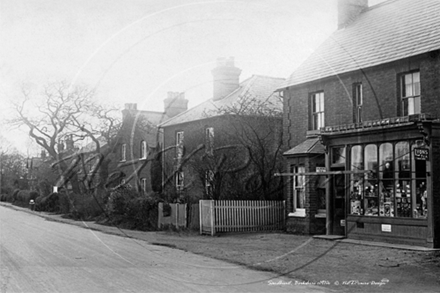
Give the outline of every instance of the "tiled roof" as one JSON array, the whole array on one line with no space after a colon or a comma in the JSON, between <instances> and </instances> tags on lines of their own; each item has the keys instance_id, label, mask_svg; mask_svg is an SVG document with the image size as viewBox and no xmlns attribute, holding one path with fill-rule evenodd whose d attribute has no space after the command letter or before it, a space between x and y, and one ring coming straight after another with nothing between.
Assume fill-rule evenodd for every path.
<instances>
[{"instance_id":1,"label":"tiled roof","mask_svg":"<svg viewBox=\"0 0 440 293\"><path fill-rule=\"evenodd\" d=\"M207 113L214 112L223 107L231 106L235 103L240 101L241 98L246 97L251 97L256 100L263 102L268 101L268 106L269 104L282 111L282 100L274 98L274 95L279 95L273 92L284 83L285 79L256 75L255 75L242 82L236 90L227 96L219 100L215 101L212 98L164 122L160 127L164 127L202 119L207 117Z\"/></svg>"},{"instance_id":2,"label":"tiled roof","mask_svg":"<svg viewBox=\"0 0 440 293\"><path fill-rule=\"evenodd\" d=\"M325 150L323 146L317 137L313 138L308 138L304 141L298 145L287 151L282 155L287 156L299 154L323 154Z\"/></svg>"},{"instance_id":3,"label":"tiled roof","mask_svg":"<svg viewBox=\"0 0 440 293\"><path fill-rule=\"evenodd\" d=\"M390 0L369 8L359 15L355 21L346 27L335 32L290 76L281 88L302 84L307 82L324 78L401 59L440 49L440 0Z\"/></svg>"}]
</instances>

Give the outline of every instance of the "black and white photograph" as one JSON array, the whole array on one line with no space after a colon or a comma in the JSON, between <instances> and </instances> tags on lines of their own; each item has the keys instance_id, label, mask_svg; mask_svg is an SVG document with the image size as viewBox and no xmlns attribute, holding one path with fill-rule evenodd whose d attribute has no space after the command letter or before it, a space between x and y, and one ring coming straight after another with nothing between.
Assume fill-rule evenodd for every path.
<instances>
[{"instance_id":1,"label":"black and white photograph","mask_svg":"<svg viewBox=\"0 0 440 293\"><path fill-rule=\"evenodd\" d=\"M0 293L217 292L440 292L440 0L26 0L0 0Z\"/></svg>"}]
</instances>

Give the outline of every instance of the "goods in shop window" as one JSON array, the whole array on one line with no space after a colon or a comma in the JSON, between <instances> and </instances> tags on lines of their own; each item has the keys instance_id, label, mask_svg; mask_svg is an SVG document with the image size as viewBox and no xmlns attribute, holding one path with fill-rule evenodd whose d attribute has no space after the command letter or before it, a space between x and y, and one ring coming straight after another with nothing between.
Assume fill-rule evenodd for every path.
<instances>
[{"instance_id":1,"label":"goods in shop window","mask_svg":"<svg viewBox=\"0 0 440 293\"><path fill-rule=\"evenodd\" d=\"M385 202L384 205L384 216L389 217L393 217L394 215L393 206L391 202Z\"/></svg>"},{"instance_id":2,"label":"goods in shop window","mask_svg":"<svg viewBox=\"0 0 440 293\"><path fill-rule=\"evenodd\" d=\"M376 199L370 199L367 201L366 199L367 205L366 203L366 208L365 215L373 216L377 216L378 214L378 208L377 204Z\"/></svg>"},{"instance_id":3,"label":"goods in shop window","mask_svg":"<svg viewBox=\"0 0 440 293\"><path fill-rule=\"evenodd\" d=\"M351 214L359 215L363 214L361 212L361 201L359 200L352 200L351 203Z\"/></svg>"}]
</instances>

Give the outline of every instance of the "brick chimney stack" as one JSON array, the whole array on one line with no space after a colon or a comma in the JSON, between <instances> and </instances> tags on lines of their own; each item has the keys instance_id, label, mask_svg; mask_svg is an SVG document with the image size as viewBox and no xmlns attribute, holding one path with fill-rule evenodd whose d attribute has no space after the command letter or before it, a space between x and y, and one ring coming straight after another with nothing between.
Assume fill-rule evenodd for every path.
<instances>
[{"instance_id":1,"label":"brick chimney stack","mask_svg":"<svg viewBox=\"0 0 440 293\"><path fill-rule=\"evenodd\" d=\"M170 118L175 116L187 110L188 108L188 101L185 97L185 93L173 92L168 92L168 96L167 97L164 101L165 114Z\"/></svg>"},{"instance_id":2,"label":"brick chimney stack","mask_svg":"<svg viewBox=\"0 0 440 293\"><path fill-rule=\"evenodd\" d=\"M124 121L126 119L128 115L133 116L137 113L137 103L125 103L124 108L122 111L122 116Z\"/></svg>"},{"instance_id":3,"label":"brick chimney stack","mask_svg":"<svg viewBox=\"0 0 440 293\"><path fill-rule=\"evenodd\" d=\"M135 103L126 103L125 106L125 110L137 110L137 104Z\"/></svg>"},{"instance_id":4,"label":"brick chimney stack","mask_svg":"<svg viewBox=\"0 0 440 293\"><path fill-rule=\"evenodd\" d=\"M352 22L367 8L368 8L368 0L338 0L338 30L347 26Z\"/></svg>"},{"instance_id":5,"label":"brick chimney stack","mask_svg":"<svg viewBox=\"0 0 440 293\"><path fill-rule=\"evenodd\" d=\"M217 67L212 70L213 80L213 100L215 101L219 100L223 98L231 93L239 87L239 77L241 73L241 69L235 67L233 56L228 58L217 58Z\"/></svg>"}]
</instances>

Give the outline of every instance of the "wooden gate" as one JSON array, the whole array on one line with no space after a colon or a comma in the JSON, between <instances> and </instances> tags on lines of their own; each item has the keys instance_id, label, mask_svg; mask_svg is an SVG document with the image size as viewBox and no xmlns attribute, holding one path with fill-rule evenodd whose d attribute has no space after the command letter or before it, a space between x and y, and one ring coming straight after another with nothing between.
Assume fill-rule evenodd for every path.
<instances>
[{"instance_id":1,"label":"wooden gate","mask_svg":"<svg viewBox=\"0 0 440 293\"><path fill-rule=\"evenodd\" d=\"M158 209L158 228L161 229L166 228L173 225L177 229L186 228L187 224L187 204L169 204L171 210L168 215L164 215L164 204L159 202Z\"/></svg>"},{"instance_id":2,"label":"wooden gate","mask_svg":"<svg viewBox=\"0 0 440 293\"><path fill-rule=\"evenodd\" d=\"M200 212L200 233L203 234L208 234L213 235L215 234L214 221L214 201L212 200L200 200L199 204Z\"/></svg>"},{"instance_id":3,"label":"wooden gate","mask_svg":"<svg viewBox=\"0 0 440 293\"><path fill-rule=\"evenodd\" d=\"M209 200L200 200L200 233L213 235L217 232L226 232L259 231L268 231L283 230L285 227L285 201L255 201Z\"/></svg>"}]
</instances>

